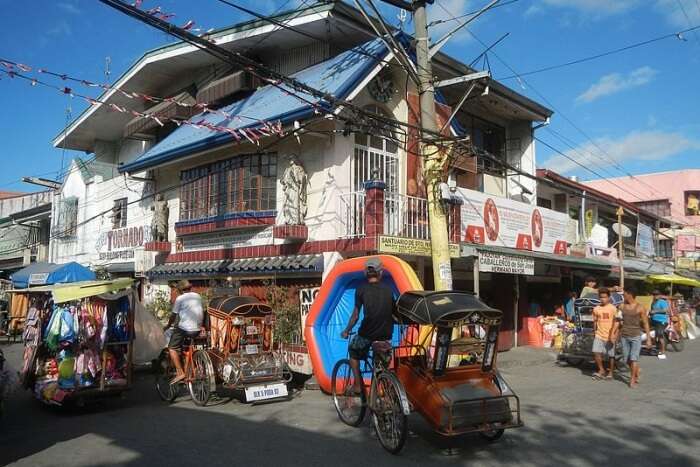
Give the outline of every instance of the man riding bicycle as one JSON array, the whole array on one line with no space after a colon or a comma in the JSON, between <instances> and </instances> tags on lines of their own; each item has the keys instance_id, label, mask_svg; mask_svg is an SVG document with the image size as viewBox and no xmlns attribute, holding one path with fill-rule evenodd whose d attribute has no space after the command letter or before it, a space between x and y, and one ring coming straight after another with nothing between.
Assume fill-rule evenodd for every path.
<instances>
[{"instance_id":1,"label":"man riding bicycle","mask_svg":"<svg viewBox=\"0 0 700 467\"><path fill-rule=\"evenodd\" d=\"M176 375L171 382L172 385L185 379L186 376L181 361L180 354L185 338L193 338L198 336L203 329L203 325L204 315L201 296L191 290L192 286L190 282L186 280L182 280L178 282L177 288L180 294L176 299L166 328L173 327L173 331L168 346L169 355L176 369Z\"/></svg>"},{"instance_id":2,"label":"man riding bicycle","mask_svg":"<svg viewBox=\"0 0 700 467\"><path fill-rule=\"evenodd\" d=\"M381 283L382 271L382 262L377 258L369 258L365 264L365 274L368 282L357 289L355 295L355 305L348 324L341 334L342 339L347 339L351 331L358 320L360 309L365 313L357 334L349 343L350 364L353 370L354 376L353 393L361 394L361 376L358 362L367 358L372 343L378 341L387 341L391 339L393 328L393 313L395 304L392 289L388 286Z\"/></svg>"}]
</instances>

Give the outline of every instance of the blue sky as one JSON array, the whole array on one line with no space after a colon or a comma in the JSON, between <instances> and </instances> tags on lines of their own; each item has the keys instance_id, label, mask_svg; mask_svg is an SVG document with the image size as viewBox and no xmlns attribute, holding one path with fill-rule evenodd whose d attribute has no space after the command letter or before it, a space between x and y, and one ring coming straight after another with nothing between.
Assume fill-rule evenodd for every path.
<instances>
[{"instance_id":1,"label":"blue sky","mask_svg":"<svg viewBox=\"0 0 700 467\"><path fill-rule=\"evenodd\" d=\"M607 177L700 166L700 85L700 31L685 34L682 40L673 38L587 63L506 81L508 85L555 110L550 127L537 130L537 135L581 164ZM635 43L700 24L700 0L521 0L492 11L476 21L470 29L479 40L489 44L508 31L510 35L488 56L494 78L513 76L509 67L521 73ZM172 41L170 37L126 17L93 0L68 0L33 2L0 0L0 7L7 19L0 31L0 57L94 81L104 81L105 57L111 58L111 82L146 50ZM18 181L24 175L54 176L76 153L53 148L49 142L64 127L68 105L75 117L85 107L83 102L21 80L0 76L0 98L5 109L0 115L1 155L0 190L32 190ZM215 0L145 0L144 5L178 13L174 20L178 25L192 19L204 28L221 27L251 18ZM537 149L538 166L588 179L595 175L540 144ZM443 7L432 6L429 20L450 19L448 12L456 16L480 8L487 0L437 0ZM468 32L459 33L443 50L468 63L484 49ZM296 5L299 0L236 0L241 4L265 13ZM456 22L450 21L434 28L435 38ZM398 10L383 6L387 18L395 23ZM76 85L76 92L90 93ZM585 133L579 132L568 120Z\"/></svg>"}]
</instances>

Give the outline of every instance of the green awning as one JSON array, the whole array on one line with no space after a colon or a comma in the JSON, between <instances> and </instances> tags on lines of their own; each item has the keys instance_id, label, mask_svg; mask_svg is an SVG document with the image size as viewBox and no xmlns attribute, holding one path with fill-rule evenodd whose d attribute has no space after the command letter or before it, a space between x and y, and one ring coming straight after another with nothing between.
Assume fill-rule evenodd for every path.
<instances>
[{"instance_id":1,"label":"green awning","mask_svg":"<svg viewBox=\"0 0 700 467\"><path fill-rule=\"evenodd\" d=\"M661 274L657 275L648 275L647 280L654 283L668 284L681 285L693 287L700 287L700 281L690 278L678 275L679 274Z\"/></svg>"}]
</instances>

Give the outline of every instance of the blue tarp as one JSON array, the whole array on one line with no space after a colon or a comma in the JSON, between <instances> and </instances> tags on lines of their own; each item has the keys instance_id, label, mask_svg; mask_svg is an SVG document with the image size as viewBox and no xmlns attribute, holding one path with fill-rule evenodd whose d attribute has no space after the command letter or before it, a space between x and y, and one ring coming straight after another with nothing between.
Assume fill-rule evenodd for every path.
<instances>
[{"instance_id":1,"label":"blue tarp","mask_svg":"<svg viewBox=\"0 0 700 467\"><path fill-rule=\"evenodd\" d=\"M311 103L328 108L329 104L301 91L294 91L286 85L280 85L286 92L276 86L268 85L259 89L247 98L219 109L236 117L229 119L217 113L203 113L191 118L190 121L196 123L202 120L209 124L234 129L253 128L260 127L260 121L272 123L279 121L283 124L310 117L314 112ZM299 81L339 99L345 99L348 95L389 52L381 40L377 39L344 52L330 59L296 73L291 76ZM190 125L182 125L162 141L132 162L119 167L120 172L132 172L142 170L203 150L226 144L234 140L233 136L227 133L215 132L205 128L196 128ZM294 97L291 93L300 97Z\"/></svg>"},{"instance_id":2,"label":"blue tarp","mask_svg":"<svg viewBox=\"0 0 700 467\"><path fill-rule=\"evenodd\" d=\"M32 285L47 285L59 283L66 283L91 280L95 280L96 277L93 271L75 262L59 264L40 262L38 263L33 263L10 276L14 288L26 288Z\"/></svg>"}]
</instances>

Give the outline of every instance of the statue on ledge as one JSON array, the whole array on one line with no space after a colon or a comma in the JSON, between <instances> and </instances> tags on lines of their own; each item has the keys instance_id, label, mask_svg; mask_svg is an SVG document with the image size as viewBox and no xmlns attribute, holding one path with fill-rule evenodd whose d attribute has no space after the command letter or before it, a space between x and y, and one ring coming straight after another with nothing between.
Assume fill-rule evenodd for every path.
<instances>
[{"instance_id":1,"label":"statue on ledge","mask_svg":"<svg viewBox=\"0 0 700 467\"><path fill-rule=\"evenodd\" d=\"M281 182L284 195L284 201L282 209L282 223L285 225L303 225L307 212L307 190L308 180L306 172L294 154L289 157L289 166L284 173Z\"/></svg>"},{"instance_id":2,"label":"statue on ledge","mask_svg":"<svg viewBox=\"0 0 700 467\"><path fill-rule=\"evenodd\" d=\"M167 202L161 193L160 193L155 196L154 204L151 208L154 213L151 227L152 237L152 241L159 242L168 242L168 231L169 209Z\"/></svg>"}]
</instances>

